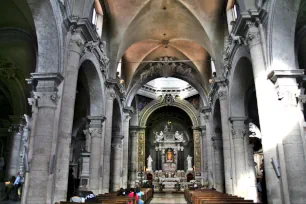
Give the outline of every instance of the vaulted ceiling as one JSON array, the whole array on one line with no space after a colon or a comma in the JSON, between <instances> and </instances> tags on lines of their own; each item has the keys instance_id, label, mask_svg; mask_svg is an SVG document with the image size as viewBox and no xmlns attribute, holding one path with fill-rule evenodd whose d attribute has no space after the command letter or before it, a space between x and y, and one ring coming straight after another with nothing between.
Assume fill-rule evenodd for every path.
<instances>
[{"instance_id":1,"label":"vaulted ceiling","mask_svg":"<svg viewBox=\"0 0 306 204\"><path fill-rule=\"evenodd\" d=\"M198 69L205 84L209 86L208 80L211 76L210 58L217 59L221 59L223 47L223 43L225 22L225 11L226 1L222 0L105 0L108 5L111 29L111 41L110 50L112 62L111 67L115 69L120 59L124 62L122 66L127 87L131 80L135 71L141 67L140 62L153 60L165 56L171 56L181 60L191 60L194 68Z\"/></svg>"}]
</instances>

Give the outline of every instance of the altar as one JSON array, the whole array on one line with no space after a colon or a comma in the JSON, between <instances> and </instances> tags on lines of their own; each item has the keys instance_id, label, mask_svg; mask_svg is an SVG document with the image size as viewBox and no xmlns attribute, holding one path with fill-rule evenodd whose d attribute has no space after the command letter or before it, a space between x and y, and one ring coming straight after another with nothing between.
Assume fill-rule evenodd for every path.
<instances>
[{"instance_id":1,"label":"altar","mask_svg":"<svg viewBox=\"0 0 306 204\"><path fill-rule=\"evenodd\" d=\"M162 131L161 129L159 132L154 132L155 138L152 145L155 145L155 154L157 154L152 157L155 158L155 170L153 170L152 163L154 162L150 154L147 158L146 169L146 174L149 175L149 174L153 176L152 182L156 184L161 183L165 185L165 188L173 188L176 183L186 182L188 173L193 173L192 158L189 154L187 157L184 157L184 153L185 146L189 144L186 141L187 136L181 131L175 130L172 126L171 122L169 120Z\"/></svg>"}]
</instances>

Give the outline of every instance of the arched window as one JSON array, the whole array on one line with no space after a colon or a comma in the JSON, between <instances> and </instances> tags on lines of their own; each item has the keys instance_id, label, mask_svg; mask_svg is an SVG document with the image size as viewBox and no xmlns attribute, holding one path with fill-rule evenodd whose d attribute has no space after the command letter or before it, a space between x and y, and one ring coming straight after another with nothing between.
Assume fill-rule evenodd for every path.
<instances>
[{"instance_id":1,"label":"arched window","mask_svg":"<svg viewBox=\"0 0 306 204\"><path fill-rule=\"evenodd\" d=\"M93 8L92 20L92 24L95 25L96 25L97 21L97 15L96 10L97 9Z\"/></svg>"},{"instance_id":2,"label":"arched window","mask_svg":"<svg viewBox=\"0 0 306 204\"><path fill-rule=\"evenodd\" d=\"M233 12L234 20L236 20L237 19L240 13L240 8L238 3L236 1L233 8Z\"/></svg>"},{"instance_id":3,"label":"arched window","mask_svg":"<svg viewBox=\"0 0 306 204\"><path fill-rule=\"evenodd\" d=\"M101 4L99 0L95 0L92 14L92 24L96 26L96 28L97 32L100 37L102 36L103 20L103 10Z\"/></svg>"},{"instance_id":4,"label":"arched window","mask_svg":"<svg viewBox=\"0 0 306 204\"><path fill-rule=\"evenodd\" d=\"M118 62L117 69L117 77L120 78L122 77L122 59Z\"/></svg>"},{"instance_id":5,"label":"arched window","mask_svg":"<svg viewBox=\"0 0 306 204\"><path fill-rule=\"evenodd\" d=\"M213 59L211 57L211 68L213 78L216 72L215 64Z\"/></svg>"}]
</instances>

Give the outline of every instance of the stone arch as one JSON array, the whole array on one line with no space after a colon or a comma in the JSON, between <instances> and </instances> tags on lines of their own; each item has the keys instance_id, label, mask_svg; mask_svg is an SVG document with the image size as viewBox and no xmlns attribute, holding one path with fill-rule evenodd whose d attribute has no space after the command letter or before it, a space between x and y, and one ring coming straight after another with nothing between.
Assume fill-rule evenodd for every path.
<instances>
[{"instance_id":1,"label":"stone arch","mask_svg":"<svg viewBox=\"0 0 306 204\"><path fill-rule=\"evenodd\" d=\"M94 80L89 81L88 86L95 86L95 82L99 85L94 89L94 94L99 94L98 96L102 97L102 92L104 88L103 78L100 72L99 67L95 60L87 55L83 55L75 64L78 66L66 66L71 70L65 70L70 73L66 75L64 81L63 86L61 107L60 112L58 133L58 137L64 137L69 142L63 143L58 145L58 149L57 151L61 153L57 157L55 175L55 192L54 196L53 201L57 201L65 199L67 194L68 178L69 170L69 158L60 155L70 155L70 150L68 145L71 140L71 134L73 130L73 121L75 113L75 105L77 89L77 83L80 69L84 63L88 63L85 72L84 78L89 77L93 77ZM89 94L89 106L91 106L91 101L98 102L99 105L93 107L89 107L89 114L93 113L93 116L104 116L104 101L99 100L99 97L94 97L92 93L88 92ZM87 117L87 115L81 117Z\"/></svg>"},{"instance_id":2,"label":"stone arch","mask_svg":"<svg viewBox=\"0 0 306 204\"><path fill-rule=\"evenodd\" d=\"M294 55L286 53L294 53L295 49L295 34L298 12L301 0L294 0L290 1L282 0L271 0L269 7L268 15L267 38L267 50L268 54L267 65L272 67L276 67L279 69L296 69L296 61ZM282 42L281 44L278 42ZM283 31L286 30L286 32Z\"/></svg>"},{"instance_id":3,"label":"stone arch","mask_svg":"<svg viewBox=\"0 0 306 204\"><path fill-rule=\"evenodd\" d=\"M92 106L90 107L91 111L90 112L95 114L99 113L100 115L105 114L104 102L105 100L105 93L104 78L102 73L100 69L100 65L96 57L91 53L86 53L81 57L80 61L80 65L82 65L86 61L91 63L91 69L86 69L85 74L88 79L92 79L88 82L91 87L94 87L94 89L90 90L91 94L90 95L91 102L94 102L98 104L100 103L100 105L96 106ZM103 101L102 102L102 103L99 102Z\"/></svg>"},{"instance_id":4,"label":"stone arch","mask_svg":"<svg viewBox=\"0 0 306 204\"><path fill-rule=\"evenodd\" d=\"M172 106L179 108L185 111L190 118L192 122L193 128L198 128L200 125L199 117L194 107L186 101L177 97L173 98L173 99L172 103L168 104L165 100L165 97L160 97L160 99L152 101L140 112L139 121L139 126L141 127L145 127L148 119L151 114L158 109L162 107L169 106L169 105Z\"/></svg>"},{"instance_id":5,"label":"stone arch","mask_svg":"<svg viewBox=\"0 0 306 204\"><path fill-rule=\"evenodd\" d=\"M230 83L229 84L229 116L239 116L243 117L247 115L246 106L246 94L249 89L254 83L251 60L249 50L244 46L240 46L236 51L233 56L231 63L232 68L231 70L231 74L229 78Z\"/></svg>"},{"instance_id":6,"label":"stone arch","mask_svg":"<svg viewBox=\"0 0 306 204\"><path fill-rule=\"evenodd\" d=\"M126 102L127 106L130 106L135 95L138 90L141 86L154 79L161 77L173 77L181 79L187 82L191 85L198 91L201 98L201 103L205 105L209 103L208 102L207 97L208 91L204 89L205 85L201 83L201 75L197 69L190 65L186 63L172 63L171 61L167 62L156 62L144 65L143 67L139 67L134 74L132 79L129 84L129 87L127 93L127 97ZM150 68L157 67L161 64L167 68L165 69L161 69L160 68L161 72L154 70L150 72ZM167 73L160 73L167 69L170 67L169 69L175 69ZM185 72L178 71L178 67L182 66ZM140 76L146 72L149 74L143 78ZM186 69L190 69L189 73L185 73ZM173 65L173 67L170 66Z\"/></svg>"},{"instance_id":7,"label":"stone arch","mask_svg":"<svg viewBox=\"0 0 306 204\"><path fill-rule=\"evenodd\" d=\"M61 22L63 21L58 3L59 1L52 0L50 1L31 0L27 0L32 13L33 18L36 30L37 44L38 48L37 59L36 72L42 72L57 73L63 71L63 50L62 27ZM50 53L55 53L51 56Z\"/></svg>"}]
</instances>

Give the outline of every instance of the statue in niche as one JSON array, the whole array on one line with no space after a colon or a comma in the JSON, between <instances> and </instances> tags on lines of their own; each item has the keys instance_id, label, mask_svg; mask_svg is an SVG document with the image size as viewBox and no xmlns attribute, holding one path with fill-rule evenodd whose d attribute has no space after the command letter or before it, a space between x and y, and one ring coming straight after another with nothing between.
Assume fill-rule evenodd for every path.
<instances>
[{"instance_id":1,"label":"statue in niche","mask_svg":"<svg viewBox=\"0 0 306 204\"><path fill-rule=\"evenodd\" d=\"M155 132L155 136L156 142L159 142L163 140L164 139L163 132L164 131L160 131L159 135L158 132Z\"/></svg>"},{"instance_id":2,"label":"statue in niche","mask_svg":"<svg viewBox=\"0 0 306 204\"><path fill-rule=\"evenodd\" d=\"M183 141L183 134L181 134L177 131L176 130L174 137L175 135L175 139L177 139L179 141Z\"/></svg>"},{"instance_id":3,"label":"statue in niche","mask_svg":"<svg viewBox=\"0 0 306 204\"><path fill-rule=\"evenodd\" d=\"M27 115L25 113L23 118L25 119L26 123L22 130L22 141L23 147L20 151L20 155L21 159L20 161L19 172L22 174L24 174L24 170L27 171L28 171L28 158L29 144L29 140L30 132L32 124L32 119Z\"/></svg>"},{"instance_id":4,"label":"statue in niche","mask_svg":"<svg viewBox=\"0 0 306 204\"><path fill-rule=\"evenodd\" d=\"M148 165L147 171L152 171L152 164L153 160L150 154L147 159L147 167Z\"/></svg>"},{"instance_id":5,"label":"statue in niche","mask_svg":"<svg viewBox=\"0 0 306 204\"><path fill-rule=\"evenodd\" d=\"M189 154L187 157L187 165L188 171L192 171L193 170L192 165L192 158Z\"/></svg>"}]
</instances>

